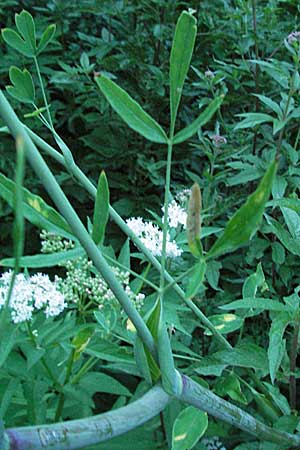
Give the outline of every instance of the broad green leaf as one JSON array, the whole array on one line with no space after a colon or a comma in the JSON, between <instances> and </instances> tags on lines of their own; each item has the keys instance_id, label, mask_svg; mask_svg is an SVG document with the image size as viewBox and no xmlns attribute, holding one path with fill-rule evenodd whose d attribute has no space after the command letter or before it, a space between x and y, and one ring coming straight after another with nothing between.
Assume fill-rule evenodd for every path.
<instances>
[{"instance_id":1,"label":"broad green leaf","mask_svg":"<svg viewBox=\"0 0 300 450\"><path fill-rule=\"evenodd\" d=\"M268 122L273 122L274 118L271 116L267 114L261 113L244 113L242 114L238 114L239 117L245 117L245 119L243 120L235 126L234 130L249 128L253 128L257 125Z\"/></svg>"},{"instance_id":2,"label":"broad green leaf","mask_svg":"<svg viewBox=\"0 0 300 450\"><path fill-rule=\"evenodd\" d=\"M21 70L18 67L12 66L9 71L9 75L12 86L6 86L6 89L9 94L16 99L22 102L27 103L33 104L35 97L35 90L32 78L30 73L27 69Z\"/></svg>"},{"instance_id":3,"label":"broad green leaf","mask_svg":"<svg viewBox=\"0 0 300 450\"><path fill-rule=\"evenodd\" d=\"M19 32L23 38L26 44L30 50L35 56L36 52L36 45L35 26L33 18L30 13L24 10L19 14L15 14L15 21L17 28Z\"/></svg>"},{"instance_id":4,"label":"broad green leaf","mask_svg":"<svg viewBox=\"0 0 300 450\"><path fill-rule=\"evenodd\" d=\"M260 183L255 192L249 196L246 202L234 215L229 221L222 235L217 240L207 254L207 258L211 258L234 250L240 246L246 244L255 232L261 220L265 205L269 197L271 190L273 180L277 167L277 163L274 161L270 166Z\"/></svg>"},{"instance_id":5,"label":"broad green leaf","mask_svg":"<svg viewBox=\"0 0 300 450\"><path fill-rule=\"evenodd\" d=\"M150 115L146 113L138 103L130 97L128 93L126 92L111 80L103 75L95 78L97 84L111 106L127 124L131 128L149 140L158 143L167 143L168 139L164 131L161 127Z\"/></svg>"},{"instance_id":6,"label":"broad green leaf","mask_svg":"<svg viewBox=\"0 0 300 450\"><path fill-rule=\"evenodd\" d=\"M237 330L241 328L243 324L243 318L231 313L226 313L222 314L215 315L208 317L208 318L213 325L215 329L217 329L221 334L225 334L230 333ZM212 335L212 332L208 329L206 329L204 334L210 336Z\"/></svg>"},{"instance_id":7,"label":"broad green leaf","mask_svg":"<svg viewBox=\"0 0 300 450\"><path fill-rule=\"evenodd\" d=\"M104 332L108 335L115 326L116 325L117 317L117 313L115 309L111 308L109 309L102 310L98 309L99 310L94 311L94 316L96 319L99 325L103 328Z\"/></svg>"},{"instance_id":8,"label":"broad green leaf","mask_svg":"<svg viewBox=\"0 0 300 450\"><path fill-rule=\"evenodd\" d=\"M283 264L285 260L285 250L284 248L279 242L275 241L276 242L272 242L272 261L279 265Z\"/></svg>"},{"instance_id":9,"label":"broad green leaf","mask_svg":"<svg viewBox=\"0 0 300 450\"><path fill-rule=\"evenodd\" d=\"M223 364L235 366L245 367L249 367L262 370L267 372L267 355L265 350L257 345L252 343L246 342L242 342L235 347L231 350L222 350L213 354L214 358L218 359Z\"/></svg>"},{"instance_id":10,"label":"broad green leaf","mask_svg":"<svg viewBox=\"0 0 300 450\"><path fill-rule=\"evenodd\" d=\"M171 51L170 62L170 97L171 119L171 126L173 127L175 122L178 108L182 92L183 85L190 65L191 57L192 57L197 30L197 22L190 12L183 11L180 16L177 22Z\"/></svg>"},{"instance_id":11,"label":"broad green leaf","mask_svg":"<svg viewBox=\"0 0 300 450\"><path fill-rule=\"evenodd\" d=\"M73 236L70 227L62 216L50 206L40 197L23 188L24 210L24 217L32 223L42 229L55 232L60 235L70 238ZM14 193L15 187L15 183L0 173L0 195L12 208L13 204Z\"/></svg>"},{"instance_id":12,"label":"broad green leaf","mask_svg":"<svg viewBox=\"0 0 300 450\"><path fill-rule=\"evenodd\" d=\"M94 326L87 326L79 331L72 341L72 344L75 348L73 360L76 361L79 359L81 354L85 349L89 343L95 332L95 330Z\"/></svg>"},{"instance_id":13,"label":"broad green leaf","mask_svg":"<svg viewBox=\"0 0 300 450\"><path fill-rule=\"evenodd\" d=\"M227 304L218 307L223 310L233 310L253 308L254 309L260 309L262 313L265 309L265 311L288 311L288 307L278 301L266 298L245 298L241 300L237 300Z\"/></svg>"},{"instance_id":14,"label":"broad green leaf","mask_svg":"<svg viewBox=\"0 0 300 450\"><path fill-rule=\"evenodd\" d=\"M294 239L299 240L300 238L300 217L299 213L296 212L291 209L283 207L281 207L281 210L286 224L291 235Z\"/></svg>"},{"instance_id":15,"label":"broad green leaf","mask_svg":"<svg viewBox=\"0 0 300 450\"><path fill-rule=\"evenodd\" d=\"M191 275L189 276L189 280L186 293L186 297L188 298L192 298L196 295L199 290L200 286L202 285L206 270L206 264L203 258L202 260L201 260L195 264Z\"/></svg>"},{"instance_id":16,"label":"broad green leaf","mask_svg":"<svg viewBox=\"0 0 300 450\"><path fill-rule=\"evenodd\" d=\"M207 264L206 277L207 281L212 288L217 291L221 291L221 290L218 286L218 284L220 276L220 269L222 268L222 264L218 261L214 260L210 260Z\"/></svg>"},{"instance_id":17,"label":"broad green leaf","mask_svg":"<svg viewBox=\"0 0 300 450\"><path fill-rule=\"evenodd\" d=\"M48 26L44 32L39 42L37 49L37 54L41 53L51 41L53 38L55 34L56 30L56 25L54 24L52 24Z\"/></svg>"},{"instance_id":18,"label":"broad green leaf","mask_svg":"<svg viewBox=\"0 0 300 450\"><path fill-rule=\"evenodd\" d=\"M245 280L242 291L243 298L251 297L255 297L258 287L262 287L265 282L265 277L262 268L261 263L259 263L257 267L256 272L252 274Z\"/></svg>"},{"instance_id":19,"label":"broad green leaf","mask_svg":"<svg viewBox=\"0 0 300 450\"><path fill-rule=\"evenodd\" d=\"M222 95L215 98L205 109L198 117L197 119L185 128L181 130L174 136L173 140L173 144L177 144L181 143L185 141L195 134L199 129L209 121L218 109L223 102L224 96Z\"/></svg>"},{"instance_id":20,"label":"broad green leaf","mask_svg":"<svg viewBox=\"0 0 300 450\"><path fill-rule=\"evenodd\" d=\"M7 44L24 55L28 57L34 57L34 53L32 52L30 48L25 41L21 38L19 34L13 30L8 28L4 28L1 32L4 40Z\"/></svg>"},{"instance_id":21,"label":"broad green leaf","mask_svg":"<svg viewBox=\"0 0 300 450\"><path fill-rule=\"evenodd\" d=\"M96 392L103 392L112 394L116 395L120 395L131 396L130 391L118 381L114 378L106 374L97 372L89 372L80 379L79 385L87 391L92 395Z\"/></svg>"},{"instance_id":22,"label":"broad green leaf","mask_svg":"<svg viewBox=\"0 0 300 450\"><path fill-rule=\"evenodd\" d=\"M94 241L97 245L103 243L104 239L106 226L109 216L109 189L107 179L104 171L102 171L99 177L97 191L94 208L93 219L93 226L92 237Z\"/></svg>"},{"instance_id":23,"label":"broad green leaf","mask_svg":"<svg viewBox=\"0 0 300 450\"><path fill-rule=\"evenodd\" d=\"M248 402L242 391L239 379L237 377L234 373L229 373L224 376L220 377L217 381L215 388L216 394L223 397L227 395L233 400L241 403L247 406Z\"/></svg>"},{"instance_id":24,"label":"broad green leaf","mask_svg":"<svg viewBox=\"0 0 300 450\"><path fill-rule=\"evenodd\" d=\"M208 426L208 420L207 413L200 410L192 406L188 406L188 407L181 411L176 419L174 423L172 437L172 450L189 450L193 448L205 432Z\"/></svg>"},{"instance_id":25,"label":"broad green leaf","mask_svg":"<svg viewBox=\"0 0 300 450\"><path fill-rule=\"evenodd\" d=\"M270 376L273 385L276 378L277 372L281 364L285 349L285 340L283 339L283 335L286 328L289 324L291 320L291 315L285 312L283 312L275 316L273 319L269 334L269 339L268 356Z\"/></svg>"},{"instance_id":26,"label":"broad green leaf","mask_svg":"<svg viewBox=\"0 0 300 450\"><path fill-rule=\"evenodd\" d=\"M278 207L283 207L291 209L296 212L300 213L300 201L299 199L291 198L277 198L279 199L274 199L268 202L266 206L269 207L275 207L280 206Z\"/></svg>"},{"instance_id":27,"label":"broad green leaf","mask_svg":"<svg viewBox=\"0 0 300 450\"><path fill-rule=\"evenodd\" d=\"M61 264L66 261L72 260L85 255L85 251L82 247L78 247L73 249L65 251L49 254L39 254L27 256L24 256L19 259L19 266L23 268L32 268L53 267ZM15 263L15 258L5 258L0 261L0 266L9 267L13 267Z\"/></svg>"},{"instance_id":28,"label":"broad green leaf","mask_svg":"<svg viewBox=\"0 0 300 450\"><path fill-rule=\"evenodd\" d=\"M271 217L267 215L265 215L270 231L268 232L272 232L279 240L286 249L290 252L295 255L300 255L300 244L298 239L294 239L288 231L277 221Z\"/></svg>"},{"instance_id":29,"label":"broad green leaf","mask_svg":"<svg viewBox=\"0 0 300 450\"><path fill-rule=\"evenodd\" d=\"M279 119L281 119L283 115L283 112L279 105L274 101L268 97L264 96L265 95L254 94L253 95L257 97L268 107L274 112L276 113Z\"/></svg>"}]
</instances>

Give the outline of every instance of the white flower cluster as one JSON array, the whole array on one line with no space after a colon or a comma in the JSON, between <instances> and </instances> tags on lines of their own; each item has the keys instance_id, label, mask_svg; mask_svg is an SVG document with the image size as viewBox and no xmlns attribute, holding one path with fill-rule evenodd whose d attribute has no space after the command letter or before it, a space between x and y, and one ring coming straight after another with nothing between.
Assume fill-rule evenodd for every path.
<instances>
[{"instance_id":1,"label":"white flower cluster","mask_svg":"<svg viewBox=\"0 0 300 450\"><path fill-rule=\"evenodd\" d=\"M225 447L217 436L212 436L214 437L200 439L201 444L205 446L207 450L226 450L226 447Z\"/></svg>"},{"instance_id":2,"label":"white flower cluster","mask_svg":"<svg viewBox=\"0 0 300 450\"><path fill-rule=\"evenodd\" d=\"M154 256L161 256L163 237L163 231L155 224L150 221L145 221L140 217L136 218L129 218L126 222L129 227L139 238L146 248L150 250ZM189 190L185 190L175 196L177 197L168 204L168 224L170 228L175 230L179 227L186 228L186 222L187 214L185 210L181 205L181 204L185 203L188 196ZM182 254L182 250L178 247L176 242L171 239L169 231L167 235L166 253L169 258L176 258ZM162 211L164 211L164 207L162 207Z\"/></svg>"},{"instance_id":3,"label":"white flower cluster","mask_svg":"<svg viewBox=\"0 0 300 450\"><path fill-rule=\"evenodd\" d=\"M9 307L11 311L11 318L14 323L18 323L31 320L35 310L43 310L47 318L59 315L67 305L64 296L57 288L57 283L50 280L48 275L37 273L36 275L25 277L25 274L19 273L16 277L9 303ZM2 274L0 278L0 308L2 308L5 304L12 275L12 271L9 271Z\"/></svg>"},{"instance_id":4,"label":"white flower cluster","mask_svg":"<svg viewBox=\"0 0 300 450\"><path fill-rule=\"evenodd\" d=\"M46 230L42 230L40 234L41 242L41 252L44 253L53 253L61 251L65 251L74 248L75 246L74 242L71 241L64 238L63 237L51 232L49 232Z\"/></svg>"},{"instance_id":5,"label":"white flower cluster","mask_svg":"<svg viewBox=\"0 0 300 450\"><path fill-rule=\"evenodd\" d=\"M57 278L58 285L60 290L64 295L66 299L69 303L74 303L84 305L89 302L96 304L100 309L104 306L117 306L118 303L113 293L99 273L92 273L93 264L85 257L80 257L64 264L67 270L65 278ZM139 310L142 306L145 295L141 293L136 294L130 289L129 282L129 272L122 271L118 268L114 267L112 269L117 279L123 286L128 296Z\"/></svg>"}]
</instances>

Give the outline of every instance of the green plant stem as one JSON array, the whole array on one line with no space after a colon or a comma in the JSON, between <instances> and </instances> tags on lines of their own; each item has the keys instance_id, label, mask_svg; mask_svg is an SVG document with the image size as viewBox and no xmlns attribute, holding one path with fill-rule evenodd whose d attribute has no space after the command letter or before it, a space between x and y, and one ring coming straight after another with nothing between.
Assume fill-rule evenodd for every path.
<instances>
[{"instance_id":1,"label":"green plant stem","mask_svg":"<svg viewBox=\"0 0 300 450\"><path fill-rule=\"evenodd\" d=\"M92 261L120 303L135 327L142 340L156 360L157 354L155 344L152 336L148 328L116 278L110 267L82 223L45 162L35 146L31 140L22 124L19 120L1 91L0 92L0 115L15 137L19 135L23 138L26 151L26 156L35 171L42 181L51 198L67 221L76 237L80 240L81 244Z\"/></svg>"},{"instance_id":2,"label":"green plant stem","mask_svg":"<svg viewBox=\"0 0 300 450\"><path fill-rule=\"evenodd\" d=\"M296 383L295 371L296 369L296 361L298 350L298 344L300 325L300 319L298 319L295 324L292 336L291 346L290 353L290 373L289 382L290 380L289 389L289 393L290 403L291 409L296 411L297 390Z\"/></svg>"},{"instance_id":3,"label":"green plant stem","mask_svg":"<svg viewBox=\"0 0 300 450\"><path fill-rule=\"evenodd\" d=\"M114 209L111 205L109 208L109 213L111 218L127 236L129 236L134 243L146 257L149 262L151 262L158 272L161 273L161 264L145 246ZM219 342L220 344L228 349L232 349L231 345L202 312L191 300L186 299L184 291L176 284L174 284L173 289L192 311L201 322L209 329ZM66 167L66 163L64 158L62 155L30 129L26 128L30 137L40 148L46 152L58 162ZM74 176L79 182L81 186L85 188L92 198L96 198L97 189L76 164L74 164L70 170ZM174 280L170 274L166 271L164 271L164 275L167 282L173 284Z\"/></svg>"},{"instance_id":4,"label":"green plant stem","mask_svg":"<svg viewBox=\"0 0 300 450\"><path fill-rule=\"evenodd\" d=\"M47 111L48 118L51 129L53 130L53 124L50 112L49 106L46 95L43 83L39 66L38 62L37 57L33 57L34 61L41 89L44 103Z\"/></svg>"},{"instance_id":5,"label":"green plant stem","mask_svg":"<svg viewBox=\"0 0 300 450\"><path fill-rule=\"evenodd\" d=\"M50 379L52 380L54 388L58 391L60 392L61 390L61 385L54 375L46 360L43 355L43 357L41 357L41 362L47 373ZM27 329L31 342L33 343L36 348L37 346L36 338L32 331L31 324L28 320L26 323Z\"/></svg>"},{"instance_id":6,"label":"green plant stem","mask_svg":"<svg viewBox=\"0 0 300 450\"><path fill-rule=\"evenodd\" d=\"M163 299L164 292L163 292L165 280L166 264L166 250L168 227L168 209L170 189L171 175L172 150L172 136L168 143L167 160L166 174L165 183L164 208L163 231L162 254L161 258L160 277L160 284L161 298ZM173 133L173 130L170 132Z\"/></svg>"},{"instance_id":7,"label":"green plant stem","mask_svg":"<svg viewBox=\"0 0 300 450\"><path fill-rule=\"evenodd\" d=\"M98 359L95 357L90 357L80 369L75 376L71 379L70 384L77 384L81 377L86 373L97 363Z\"/></svg>"},{"instance_id":8,"label":"green plant stem","mask_svg":"<svg viewBox=\"0 0 300 450\"><path fill-rule=\"evenodd\" d=\"M73 348L68 359L67 365L67 369L65 379L62 388L68 383L70 378L74 361L75 351L75 349ZM65 396L63 392L60 392L59 397L59 398L54 420L57 421L61 418L62 413L65 399Z\"/></svg>"}]
</instances>

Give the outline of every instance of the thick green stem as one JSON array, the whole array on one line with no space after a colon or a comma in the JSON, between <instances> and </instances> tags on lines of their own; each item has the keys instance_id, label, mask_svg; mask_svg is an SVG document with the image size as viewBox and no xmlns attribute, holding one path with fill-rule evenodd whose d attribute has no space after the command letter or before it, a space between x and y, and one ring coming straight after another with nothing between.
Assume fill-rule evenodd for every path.
<instances>
[{"instance_id":1,"label":"thick green stem","mask_svg":"<svg viewBox=\"0 0 300 450\"><path fill-rule=\"evenodd\" d=\"M213 325L196 305L190 300L186 299L185 293L178 285L174 283L174 280L170 274L165 270L164 272L165 280L169 283L175 284L172 288L194 313L202 323L204 325L210 330L222 346L224 346L228 349L233 348L226 339ZM109 213L111 218L120 228L134 243L151 263L161 274L161 264L145 246L131 229L127 225L123 219L119 215L111 205L109 208ZM40 148L46 152L58 162L66 167L66 163L64 157L36 134L29 129L26 128L31 138ZM71 169L68 168L79 182L94 199L96 197L97 189L76 164L74 164Z\"/></svg>"},{"instance_id":2,"label":"thick green stem","mask_svg":"<svg viewBox=\"0 0 300 450\"><path fill-rule=\"evenodd\" d=\"M157 359L156 347L152 335L131 301L120 284L97 246L94 242L82 223L60 187L52 173L28 135L25 128L19 120L1 91L0 92L0 115L15 137L19 135L23 138L26 151L26 156L35 171L42 181L45 187L58 209L68 222L74 234L78 238L86 252L116 297L131 320L144 343L148 348L152 355Z\"/></svg>"}]
</instances>

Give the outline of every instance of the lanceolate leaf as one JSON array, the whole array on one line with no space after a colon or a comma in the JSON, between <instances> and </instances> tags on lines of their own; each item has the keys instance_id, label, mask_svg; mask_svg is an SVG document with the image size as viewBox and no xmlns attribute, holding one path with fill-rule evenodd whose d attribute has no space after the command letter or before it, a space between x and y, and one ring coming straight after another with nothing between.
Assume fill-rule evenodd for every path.
<instances>
[{"instance_id":1,"label":"lanceolate leaf","mask_svg":"<svg viewBox=\"0 0 300 450\"><path fill-rule=\"evenodd\" d=\"M146 113L138 103L130 97L128 93L111 80L103 75L95 79L100 89L112 107L127 124L127 125L146 138L151 141L159 143L167 143L168 139L164 131L161 127L150 115Z\"/></svg>"},{"instance_id":2,"label":"lanceolate leaf","mask_svg":"<svg viewBox=\"0 0 300 450\"><path fill-rule=\"evenodd\" d=\"M96 197L94 209L93 220L93 226L92 237L96 244L103 243L105 232L105 230L109 215L109 191L107 179L104 171L102 171L99 177Z\"/></svg>"},{"instance_id":3,"label":"lanceolate leaf","mask_svg":"<svg viewBox=\"0 0 300 450\"><path fill-rule=\"evenodd\" d=\"M269 335L269 340L268 357L269 363L270 377L273 384L276 378L276 374L279 368L284 354L285 348L285 342L283 339L283 335L286 328L291 320L291 315L285 312L282 312L273 319Z\"/></svg>"},{"instance_id":4,"label":"lanceolate leaf","mask_svg":"<svg viewBox=\"0 0 300 450\"><path fill-rule=\"evenodd\" d=\"M268 169L255 192L251 195L249 197L246 202L233 216L228 223L222 235L217 240L208 253L207 258L215 257L221 254L229 252L234 250L240 246L246 244L256 230L260 222L265 206L270 194L273 180L276 172L277 164L274 160Z\"/></svg>"},{"instance_id":5,"label":"lanceolate leaf","mask_svg":"<svg viewBox=\"0 0 300 450\"><path fill-rule=\"evenodd\" d=\"M61 235L69 238L73 236L70 227L62 216L45 202L41 197L33 194L23 187L23 199L24 203L23 208L24 217L32 223L40 228L43 228L49 231L54 231ZM13 206L13 202L15 187L15 183L0 173L0 196L11 206Z\"/></svg>"},{"instance_id":6,"label":"lanceolate leaf","mask_svg":"<svg viewBox=\"0 0 300 450\"><path fill-rule=\"evenodd\" d=\"M189 67L193 51L197 31L196 20L191 14L184 10L180 16L177 23L170 58L170 96L171 118L171 124L174 124L176 117L178 107L182 93L183 86Z\"/></svg>"},{"instance_id":7,"label":"lanceolate leaf","mask_svg":"<svg viewBox=\"0 0 300 450\"><path fill-rule=\"evenodd\" d=\"M51 41L53 38L55 34L56 30L56 25L54 24L52 24L47 27L42 36L38 45L37 52L37 54L41 53Z\"/></svg>"},{"instance_id":8,"label":"lanceolate leaf","mask_svg":"<svg viewBox=\"0 0 300 450\"><path fill-rule=\"evenodd\" d=\"M76 259L81 256L85 255L85 251L82 247L78 247L73 249L61 252L54 253L50 254L39 254L27 256L24 256L19 259L19 266L22 267L31 268L52 267L62 263L65 261L69 261L73 259ZM0 261L0 266L9 267L13 267L15 262L15 258L6 258L1 260Z\"/></svg>"},{"instance_id":9,"label":"lanceolate leaf","mask_svg":"<svg viewBox=\"0 0 300 450\"><path fill-rule=\"evenodd\" d=\"M174 136L173 140L173 144L178 144L188 139L196 133L199 129L201 127L207 123L218 109L223 102L224 96L222 95L215 98L205 109L198 117L197 119L185 128L180 131Z\"/></svg>"}]
</instances>

